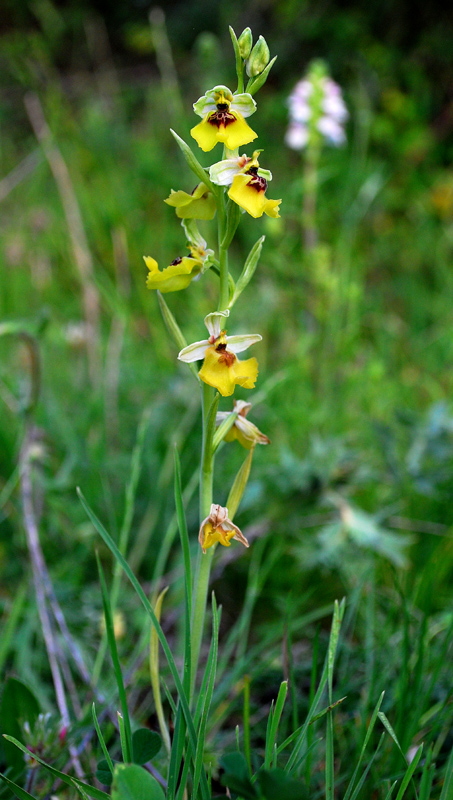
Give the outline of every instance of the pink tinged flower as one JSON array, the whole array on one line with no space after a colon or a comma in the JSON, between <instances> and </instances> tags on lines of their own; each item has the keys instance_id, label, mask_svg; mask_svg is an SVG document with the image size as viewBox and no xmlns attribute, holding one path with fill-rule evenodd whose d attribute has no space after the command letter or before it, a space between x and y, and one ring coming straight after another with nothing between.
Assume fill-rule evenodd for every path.
<instances>
[{"instance_id":1,"label":"pink tinged flower","mask_svg":"<svg viewBox=\"0 0 453 800\"><path fill-rule=\"evenodd\" d=\"M308 139L308 130L306 126L298 123L292 123L288 129L285 136L285 143L291 148L296 150L303 149L307 145Z\"/></svg>"},{"instance_id":2,"label":"pink tinged flower","mask_svg":"<svg viewBox=\"0 0 453 800\"><path fill-rule=\"evenodd\" d=\"M337 121L332 118L327 116L323 116L319 120L317 124L318 129L329 142L337 146L343 144L346 140L344 129Z\"/></svg>"}]
</instances>

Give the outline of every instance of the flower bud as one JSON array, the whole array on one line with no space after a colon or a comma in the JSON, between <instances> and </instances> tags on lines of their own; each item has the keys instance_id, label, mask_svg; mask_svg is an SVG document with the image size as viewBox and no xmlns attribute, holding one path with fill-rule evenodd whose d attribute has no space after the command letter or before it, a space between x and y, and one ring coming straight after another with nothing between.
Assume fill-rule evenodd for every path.
<instances>
[{"instance_id":1,"label":"flower bud","mask_svg":"<svg viewBox=\"0 0 453 800\"><path fill-rule=\"evenodd\" d=\"M239 37L238 40L239 51L241 56L244 60L248 59L251 51L253 42L252 30L248 27L244 29L244 30Z\"/></svg>"},{"instance_id":2,"label":"flower bud","mask_svg":"<svg viewBox=\"0 0 453 800\"><path fill-rule=\"evenodd\" d=\"M246 70L249 77L256 77L262 73L269 62L270 58L270 52L266 40L261 35L254 46L246 63Z\"/></svg>"}]
</instances>

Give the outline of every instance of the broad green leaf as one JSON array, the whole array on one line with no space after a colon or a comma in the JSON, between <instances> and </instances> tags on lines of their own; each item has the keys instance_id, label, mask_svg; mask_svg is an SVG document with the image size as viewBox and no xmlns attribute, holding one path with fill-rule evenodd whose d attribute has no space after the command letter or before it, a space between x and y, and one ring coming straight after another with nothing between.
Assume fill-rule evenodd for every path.
<instances>
[{"instance_id":1,"label":"broad green leaf","mask_svg":"<svg viewBox=\"0 0 453 800\"><path fill-rule=\"evenodd\" d=\"M132 738L133 759L135 764L142 765L153 759L161 749L162 744L162 740L160 736L157 732L144 728L140 728L133 733Z\"/></svg>"},{"instance_id":2,"label":"broad green leaf","mask_svg":"<svg viewBox=\"0 0 453 800\"><path fill-rule=\"evenodd\" d=\"M223 756L219 763L225 771L221 778L221 783L236 793L245 800L255 800L258 796L255 788L248 777L248 767L244 756L238 752L234 752Z\"/></svg>"},{"instance_id":3,"label":"broad green leaf","mask_svg":"<svg viewBox=\"0 0 453 800\"><path fill-rule=\"evenodd\" d=\"M165 796L161 787L153 776L140 766L119 764L115 769L112 790L112 800L165 800Z\"/></svg>"},{"instance_id":4,"label":"broad green leaf","mask_svg":"<svg viewBox=\"0 0 453 800\"><path fill-rule=\"evenodd\" d=\"M113 774L110 768L109 763L107 759L103 759L98 762L96 770L96 777L98 781L102 784L106 786L111 786L113 779Z\"/></svg>"},{"instance_id":5,"label":"broad green leaf","mask_svg":"<svg viewBox=\"0 0 453 800\"><path fill-rule=\"evenodd\" d=\"M307 788L301 783L288 777L286 773L279 768L274 770L263 770L258 773L258 783L262 793L267 800L297 800L308 800L309 796Z\"/></svg>"},{"instance_id":6,"label":"broad green leaf","mask_svg":"<svg viewBox=\"0 0 453 800\"><path fill-rule=\"evenodd\" d=\"M28 721L32 729L40 712L40 705L31 690L22 682L11 676L6 682L3 691L0 707L0 733L9 735L19 740L23 740L21 723ZM15 746L6 741L4 745L4 752L7 764L16 772L24 768L24 759Z\"/></svg>"}]
</instances>

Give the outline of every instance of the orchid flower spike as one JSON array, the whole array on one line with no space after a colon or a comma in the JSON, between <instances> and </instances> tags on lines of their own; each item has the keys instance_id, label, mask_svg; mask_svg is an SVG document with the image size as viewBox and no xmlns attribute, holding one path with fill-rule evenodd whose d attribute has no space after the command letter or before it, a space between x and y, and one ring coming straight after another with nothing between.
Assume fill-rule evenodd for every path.
<instances>
[{"instance_id":1,"label":"orchid flower spike","mask_svg":"<svg viewBox=\"0 0 453 800\"><path fill-rule=\"evenodd\" d=\"M203 121L191 129L191 134L202 150L206 152L212 150L218 141L222 143L230 150L234 150L254 140L258 136L243 119L254 113L256 109L256 104L251 95L247 93L233 95L226 86L218 85L209 91L195 103L193 107L196 114L203 117Z\"/></svg>"},{"instance_id":2,"label":"orchid flower spike","mask_svg":"<svg viewBox=\"0 0 453 800\"><path fill-rule=\"evenodd\" d=\"M204 519L201 524L199 534L199 540L203 553L217 542L226 547L231 546L231 538L240 541L245 547L249 547L249 543L238 527L228 518L228 508L212 503L209 516Z\"/></svg>"},{"instance_id":3,"label":"orchid flower spike","mask_svg":"<svg viewBox=\"0 0 453 800\"><path fill-rule=\"evenodd\" d=\"M205 359L198 376L206 383L214 387L224 396L233 394L236 384L246 388L254 388L258 372L258 363L255 357L241 362L235 355L247 349L252 345L262 340L261 334L248 334L227 336L226 331L221 328L223 322L229 315L229 310L208 314L204 321L209 333L209 339L196 342L182 349L178 355L179 360L188 363Z\"/></svg>"}]
</instances>

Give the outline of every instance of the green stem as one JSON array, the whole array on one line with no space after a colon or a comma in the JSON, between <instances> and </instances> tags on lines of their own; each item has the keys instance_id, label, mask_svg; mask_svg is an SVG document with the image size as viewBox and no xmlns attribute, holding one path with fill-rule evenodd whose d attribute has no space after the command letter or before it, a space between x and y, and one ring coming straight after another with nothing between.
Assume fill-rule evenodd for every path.
<instances>
[{"instance_id":1,"label":"green stem","mask_svg":"<svg viewBox=\"0 0 453 800\"><path fill-rule=\"evenodd\" d=\"M219 199L218 206L218 235L219 257L219 272L220 282L219 305L218 310L223 310L227 308L229 304L229 278L228 255L228 249L222 246L223 236L224 238L227 222L227 218L224 195Z\"/></svg>"},{"instance_id":2,"label":"green stem","mask_svg":"<svg viewBox=\"0 0 453 800\"><path fill-rule=\"evenodd\" d=\"M195 686L205 618L211 566L215 549L213 546L205 555L199 549L195 571L193 592L191 642L191 677L190 698L192 702ZM214 397L214 389L203 382L202 390L203 437L202 444L200 482L200 522L209 515L213 498L213 483L214 451L212 435L208 437L207 432L209 411ZM220 196L217 205L220 283L219 304L219 310L227 309L229 302L229 284L228 249L222 246L222 241L225 233L226 221L226 213L224 196Z\"/></svg>"},{"instance_id":3,"label":"green stem","mask_svg":"<svg viewBox=\"0 0 453 800\"><path fill-rule=\"evenodd\" d=\"M310 253L317 244L318 236L316 218L316 211L318 180L318 167L320 152L319 144L311 142L308 146L305 155L303 173L303 195L302 226L305 250Z\"/></svg>"},{"instance_id":4,"label":"green stem","mask_svg":"<svg viewBox=\"0 0 453 800\"><path fill-rule=\"evenodd\" d=\"M199 550L196 564L193 589L191 645L191 676L190 699L193 698L203 632L209 583L210 571L214 547L204 554ZM207 432L208 414L214 395L213 388L203 382L202 389L203 432L200 479L200 522L209 515L212 502L213 490L213 465L214 461L212 439L207 440Z\"/></svg>"},{"instance_id":5,"label":"green stem","mask_svg":"<svg viewBox=\"0 0 453 800\"><path fill-rule=\"evenodd\" d=\"M228 251L220 246L219 251L220 277L220 287L219 310L223 310L229 307L229 280L228 257Z\"/></svg>"}]
</instances>

